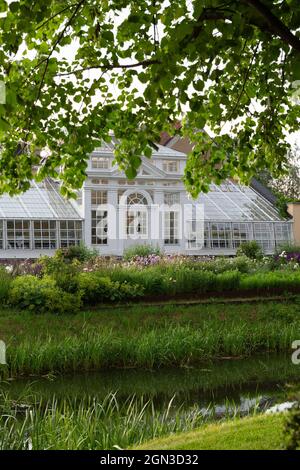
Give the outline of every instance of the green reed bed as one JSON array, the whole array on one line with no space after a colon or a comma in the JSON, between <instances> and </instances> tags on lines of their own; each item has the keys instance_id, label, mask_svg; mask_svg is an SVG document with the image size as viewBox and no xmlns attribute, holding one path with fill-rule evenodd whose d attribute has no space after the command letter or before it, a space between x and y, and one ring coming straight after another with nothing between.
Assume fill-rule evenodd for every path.
<instances>
[{"instance_id":1,"label":"green reed bed","mask_svg":"<svg viewBox=\"0 0 300 470\"><path fill-rule=\"evenodd\" d=\"M37 338L33 341L26 340L19 344L8 347L7 357L10 371L13 375L24 374L43 374L49 372L64 372L133 367L138 368L157 368L165 366L179 366L192 365L208 359L230 356L250 355L255 353L267 351L283 351L289 349L293 340L299 337L300 332L299 325L288 324L284 326L280 321L267 325L249 325L242 323L237 325L231 324L226 327L211 323L196 329L191 326L174 326L163 329L152 328L148 331L138 331L130 336L119 335L108 329L96 332L92 329L86 327L81 336L66 337L63 341L57 339L53 336L45 340Z\"/></svg>"},{"instance_id":2,"label":"green reed bed","mask_svg":"<svg viewBox=\"0 0 300 470\"><path fill-rule=\"evenodd\" d=\"M59 402L55 399L48 402L21 406L15 402L11 402L7 395L1 398L0 411L0 450L24 450L28 449L37 450L82 450L127 448L134 445L138 445L147 440L194 429L206 422L214 419L213 409L208 408L204 413L197 407L187 410L172 407L172 399L164 410L156 410L152 400L146 401L143 397L137 398L133 396L120 403L114 394L109 394L101 402L93 398L77 401L64 400ZM228 403L223 419L240 415L239 410ZM249 413L255 413L256 406Z\"/></svg>"},{"instance_id":3,"label":"green reed bed","mask_svg":"<svg viewBox=\"0 0 300 470\"><path fill-rule=\"evenodd\" d=\"M164 307L145 307L140 306L83 312L73 315L62 315L40 314L3 310L0 314L0 338L7 343L7 360L10 373L14 375L97 370L112 368L157 368L165 366L176 366L195 365L208 359L215 359L226 356L250 356L257 353L290 351L292 342L300 337L299 303L297 299L292 302L279 302L257 303L195 305L185 306L168 305Z\"/></svg>"}]
</instances>

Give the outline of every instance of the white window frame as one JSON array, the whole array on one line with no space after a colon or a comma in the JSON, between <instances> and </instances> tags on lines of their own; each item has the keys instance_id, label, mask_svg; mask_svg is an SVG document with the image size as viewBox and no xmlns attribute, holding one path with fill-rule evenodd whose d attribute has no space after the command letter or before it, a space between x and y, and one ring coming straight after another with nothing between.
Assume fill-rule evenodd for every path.
<instances>
[{"instance_id":1,"label":"white window frame","mask_svg":"<svg viewBox=\"0 0 300 470\"><path fill-rule=\"evenodd\" d=\"M91 241L92 245L108 245L108 210L104 208L96 210L94 208L91 212Z\"/></svg>"},{"instance_id":2,"label":"white window frame","mask_svg":"<svg viewBox=\"0 0 300 470\"><path fill-rule=\"evenodd\" d=\"M180 212L177 210L165 210L164 213L164 245L179 245L180 241Z\"/></svg>"},{"instance_id":3,"label":"white window frame","mask_svg":"<svg viewBox=\"0 0 300 470\"><path fill-rule=\"evenodd\" d=\"M57 225L55 220L33 220L33 249L57 249Z\"/></svg>"},{"instance_id":4,"label":"white window frame","mask_svg":"<svg viewBox=\"0 0 300 470\"><path fill-rule=\"evenodd\" d=\"M163 160L162 165L163 171L165 171L167 173L178 173L179 171L179 161L177 160Z\"/></svg>"},{"instance_id":5,"label":"white window frame","mask_svg":"<svg viewBox=\"0 0 300 470\"><path fill-rule=\"evenodd\" d=\"M91 168L93 169L97 169L106 170L110 169L111 165L111 163L110 158L101 156L91 156Z\"/></svg>"}]
</instances>

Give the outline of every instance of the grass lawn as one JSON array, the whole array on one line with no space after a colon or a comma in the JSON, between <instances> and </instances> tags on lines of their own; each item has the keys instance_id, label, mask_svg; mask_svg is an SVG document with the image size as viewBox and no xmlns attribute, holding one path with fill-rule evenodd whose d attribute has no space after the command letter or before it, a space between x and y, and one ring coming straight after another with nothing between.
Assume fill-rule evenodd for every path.
<instances>
[{"instance_id":1,"label":"grass lawn","mask_svg":"<svg viewBox=\"0 0 300 470\"><path fill-rule=\"evenodd\" d=\"M7 343L7 358L11 371L15 374L37 374L55 371L61 372L72 371L95 370L114 367L128 367L155 368L165 366L175 366L192 365L206 360L230 356L249 356L258 352L289 351L293 340L300 337L300 305L298 299L292 301L245 303L235 304L225 303L198 305L134 306L85 311L72 315L35 314L24 311L20 312L6 309L0 310L0 339Z\"/></svg>"},{"instance_id":2,"label":"grass lawn","mask_svg":"<svg viewBox=\"0 0 300 470\"><path fill-rule=\"evenodd\" d=\"M145 443L136 449L157 450L255 450L279 450L283 448L283 423L284 417L281 413L275 415L263 415L235 420L218 424L211 424L190 432L172 435L166 438L156 439Z\"/></svg>"}]
</instances>

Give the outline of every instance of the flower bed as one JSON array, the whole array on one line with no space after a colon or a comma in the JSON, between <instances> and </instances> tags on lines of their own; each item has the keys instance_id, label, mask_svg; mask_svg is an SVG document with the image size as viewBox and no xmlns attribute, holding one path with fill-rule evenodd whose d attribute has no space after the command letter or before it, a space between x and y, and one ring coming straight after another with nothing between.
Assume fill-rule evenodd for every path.
<instances>
[{"instance_id":1,"label":"flower bed","mask_svg":"<svg viewBox=\"0 0 300 470\"><path fill-rule=\"evenodd\" d=\"M164 255L159 252L133 256L130 260L122 260L114 258L106 258L79 252L80 256L76 257L59 250L54 257L42 257L37 262L27 261L0 267L0 298L2 303L19 308L24 308L38 312L48 311L56 313L77 311L81 306L117 302L130 302L140 300L157 300L177 298L197 298L221 296L232 296L276 294L286 292L300 293L300 251L281 252L273 257L265 257L259 260L251 259L244 255L232 258L206 258L171 255Z\"/></svg>"}]
</instances>

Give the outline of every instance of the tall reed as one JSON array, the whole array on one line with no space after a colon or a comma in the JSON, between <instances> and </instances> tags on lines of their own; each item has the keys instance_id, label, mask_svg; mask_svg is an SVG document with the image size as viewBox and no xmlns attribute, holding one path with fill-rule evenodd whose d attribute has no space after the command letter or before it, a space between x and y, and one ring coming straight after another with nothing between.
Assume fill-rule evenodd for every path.
<instances>
[{"instance_id":1,"label":"tall reed","mask_svg":"<svg viewBox=\"0 0 300 470\"><path fill-rule=\"evenodd\" d=\"M226 356L234 356L249 355L260 352L275 352L289 350L294 339L299 337L300 331L299 323L286 323L274 320L267 323L246 322L242 321L223 324L219 321L206 321L201 326L189 325L167 325L163 327L141 328L130 334L124 334L105 328L98 330L90 326L85 327L80 335L66 337L57 339L54 335L44 338L27 339L17 343L8 344L7 351L7 360L11 374L38 374L50 372L63 372L107 369L117 367L156 368L164 366L181 366L191 364L196 364L204 360Z\"/></svg>"},{"instance_id":2,"label":"tall reed","mask_svg":"<svg viewBox=\"0 0 300 470\"><path fill-rule=\"evenodd\" d=\"M177 432L189 431L212 419L214 415L214 410L209 408L204 411L197 407L187 410L181 408L173 409L171 400L164 411L156 410L152 401L145 401L142 397L138 399L133 396L121 404L114 394L109 394L99 403L94 397L78 402L52 400L45 404L41 403L21 408L14 403L10 403L7 396L0 407L0 450L24 450L28 449L37 450L83 450L125 448L138 445L147 440L171 434ZM239 415L239 410L232 407L232 404L228 403L228 409L223 418ZM255 408L249 413L255 412Z\"/></svg>"}]
</instances>

